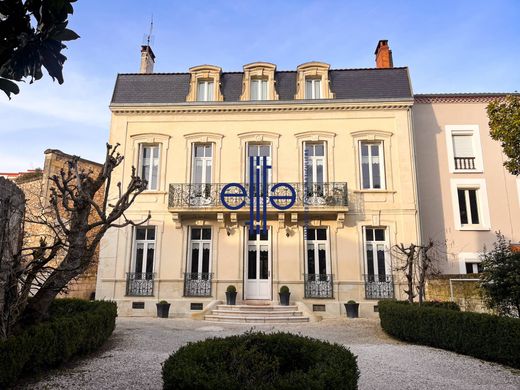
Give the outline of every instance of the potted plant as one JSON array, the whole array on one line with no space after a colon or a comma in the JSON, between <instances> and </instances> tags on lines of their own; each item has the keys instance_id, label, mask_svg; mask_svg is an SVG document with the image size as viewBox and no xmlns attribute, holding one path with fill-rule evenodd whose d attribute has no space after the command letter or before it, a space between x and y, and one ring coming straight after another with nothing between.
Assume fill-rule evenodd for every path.
<instances>
[{"instance_id":1,"label":"potted plant","mask_svg":"<svg viewBox=\"0 0 520 390\"><path fill-rule=\"evenodd\" d=\"M156 304L157 310L157 317L160 318L168 318L169 315L170 303L164 300L162 300Z\"/></svg>"},{"instance_id":2,"label":"potted plant","mask_svg":"<svg viewBox=\"0 0 520 390\"><path fill-rule=\"evenodd\" d=\"M357 303L353 300L349 300L348 302L344 304L346 311L347 317L350 318L358 318L359 316L359 303Z\"/></svg>"},{"instance_id":3,"label":"potted plant","mask_svg":"<svg viewBox=\"0 0 520 390\"><path fill-rule=\"evenodd\" d=\"M236 295L237 297L236 287L232 285L229 285L226 290L226 301L227 305L235 305L236 303Z\"/></svg>"},{"instance_id":4,"label":"potted plant","mask_svg":"<svg viewBox=\"0 0 520 390\"><path fill-rule=\"evenodd\" d=\"M290 297L290 291L288 287L286 286L282 286L279 293L280 303L282 305L288 306L289 305Z\"/></svg>"}]
</instances>

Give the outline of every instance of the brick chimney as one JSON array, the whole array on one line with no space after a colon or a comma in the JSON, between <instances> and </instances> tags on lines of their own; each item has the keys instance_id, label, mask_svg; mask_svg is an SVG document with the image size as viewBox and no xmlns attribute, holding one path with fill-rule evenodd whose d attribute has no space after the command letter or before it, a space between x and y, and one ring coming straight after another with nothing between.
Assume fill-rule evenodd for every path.
<instances>
[{"instance_id":1,"label":"brick chimney","mask_svg":"<svg viewBox=\"0 0 520 390\"><path fill-rule=\"evenodd\" d=\"M153 73L153 69L155 61L155 56L150 46L148 45L142 45L141 48L141 56L140 73Z\"/></svg>"},{"instance_id":2,"label":"brick chimney","mask_svg":"<svg viewBox=\"0 0 520 390\"><path fill-rule=\"evenodd\" d=\"M376 68L393 68L393 64L392 53L388 45L388 40L380 40L377 46L375 51L376 59Z\"/></svg>"}]
</instances>

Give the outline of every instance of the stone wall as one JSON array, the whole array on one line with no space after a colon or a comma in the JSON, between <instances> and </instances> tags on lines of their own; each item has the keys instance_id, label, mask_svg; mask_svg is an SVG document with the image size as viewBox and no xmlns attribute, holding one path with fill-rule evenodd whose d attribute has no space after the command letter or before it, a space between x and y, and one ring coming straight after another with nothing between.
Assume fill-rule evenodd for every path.
<instances>
[{"instance_id":1,"label":"stone wall","mask_svg":"<svg viewBox=\"0 0 520 390\"><path fill-rule=\"evenodd\" d=\"M479 279L479 274L468 274L466 275L441 275L429 281L427 285L426 294L427 300L450 301L451 299L450 279L452 279L453 300L465 311L488 312L480 296L478 281L470 281L465 279Z\"/></svg>"}]
</instances>

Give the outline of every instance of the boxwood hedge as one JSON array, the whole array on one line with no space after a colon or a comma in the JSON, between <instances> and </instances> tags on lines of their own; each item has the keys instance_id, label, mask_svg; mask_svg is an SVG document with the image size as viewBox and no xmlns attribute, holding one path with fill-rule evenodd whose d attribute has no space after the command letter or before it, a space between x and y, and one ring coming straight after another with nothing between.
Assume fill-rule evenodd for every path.
<instances>
[{"instance_id":1,"label":"boxwood hedge","mask_svg":"<svg viewBox=\"0 0 520 390\"><path fill-rule=\"evenodd\" d=\"M333 344L310 338L286 333L276 333L270 334L249 332L241 335L222 338L214 338L188 344L182 347L170 356L163 365L162 373L164 389L330 389L357 389L359 374L355 356L344 346Z\"/></svg>"},{"instance_id":2,"label":"boxwood hedge","mask_svg":"<svg viewBox=\"0 0 520 390\"><path fill-rule=\"evenodd\" d=\"M51 315L49 320L30 327L4 341L0 341L0 388L4 388L15 383L22 373L35 373L58 365L68 360L73 356L88 353L100 347L112 333L115 327L115 319L117 315L117 308L114 302L97 301L92 302L76 299L57 299L52 304L50 311Z\"/></svg>"},{"instance_id":3,"label":"boxwood hedge","mask_svg":"<svg viewBox=\"0 0 520 390\"><path fill-rule=\"evenodd\" d=\"M378 303L381 325L385 332L401 340L448 350L486 360L500 363L520 369L520 319L470 312L462 312L444 308L421 306L400 303L393 301L382 301Z\"/></svg>"}]
</instances>

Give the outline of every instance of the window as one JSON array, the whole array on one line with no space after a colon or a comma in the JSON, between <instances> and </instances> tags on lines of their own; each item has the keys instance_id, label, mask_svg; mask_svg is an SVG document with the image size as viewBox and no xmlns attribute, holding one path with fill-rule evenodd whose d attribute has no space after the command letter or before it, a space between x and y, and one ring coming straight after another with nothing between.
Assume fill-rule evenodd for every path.
<instances>
[{"instance_id":1,"label":"window","mask_svg":"<svg viewBox=\"0 0 520 390\"><path fill-rule=\"evenodd\" d=\"M321 78L320 78L309 77L305 79L305 99L321 99Z\"/></svg>"},{"instance_id":2,"label":"window","mask_svg":"<svg viewBox=\"0 0 520 390\"><path fill-rule=\"evenodd\" d=\"M196 278L201 279L208 279L210 276L211 242L211 228L205 228L191 227L190 238L190 249L188 263L188 272L192 274L191 279L192 280Z\"/></svg>"},{"instance_id":3,"label":"window","mask_svg":"<svg viewBox=\"0 0 520 390\"><path fill-rule=\"evenodd\" d=\"M481 273L482 271L482 267L481 263L477 262L466 262L465 265L467 274L472 274Z\"/></svg>"},{"instance_id":4,"label":"window","mask_svg":"<svg viewBox=\"0 0 520 390\"><path fill-rule=\"evenodd\" d=\"M192 184L192 196L208 198L210 194L212 178L212 143L206 143L204 144L193 144Z\"/></svg>"},{"instance_id":5,"label":"window","mask_svg":"<svg viewBox=\"0 0 520 390\"><path fill-rule=\"evenodd\" d=\"M450 172L454 173L463 172L482 172L483 168L482 161L482 155L480 143L479 125L448 125L446 128L446 140L448 148L448 159Z\"/></svg>"},{"instance_id":6,"label":"window","mask_svg":"<svg viewBox=\"0 0 520 390\"><path fill-rule=\"evenodd\" d=\"M360 143L361 177L361 181L362 189L385 189L384 165L383 142L363 142Z\"/></svg>"},{"instance_id":7,"label":"window","mask_svg":"<svg viewBox=\"0 0 520 390\"><path fill-rule=\"evenodd\" d=\"M251 100L267 100L268 98L268 80L264 78L252 78L251 81Z\"/></svg>"},{"instance_id":8,"label":"window","mask_svg":"<svg viewBox=\"0 0 520 390\"><path fill-rule=\"evenodd\" d=\"M480 223L478 199L478 189L462 188L458 188L457 191L459 211L460 221L461 226L470 225L479 225Z\"/></svg>"},{"instance_id":9,"label":"window","mask_svg":"<svg viewBox=\"0 0 520 390\"><path fill-rule=\"evenodd\" d=\"M311 197L316 196L322 197L323 196L326 173L325 146L325 142L304 142L304 181L306 189L306 195Z\"/></svg>"},{"instance_id":10,"label":"window","mask_svg":"<svg viewBox=\"0 0 520 390\"><path fill-rule=\"evenodd\" d=\"M197 84L197 101L213 101L213 95L214 85L213 80L199 80Z\"/></svg>"},{"instance_id":11,"label":"window","mask_svg":"<svg viewBox=\"0 0 520 390\"><path fill-rule=\"evenodd\" d=\"M382 227L375 228L373 227L365 227L365 253L366 267L365 271L368 277L369 282L379 281L383 282L387 281L387 276L390 275L390 263L386 249L387 248L386 229Z\"/></svg>"},{"instance_id":12,"label":"window","mask_svg":"<svg viewBox=\"0 0 520 390\"><path fill-rule=\"evenodd\" d=\"M266 163L271 166L271 145L263 143L261 144L249 143L247 147L246 172L246 183L253 182L251 183L256 183L257 179L257 175L259 175L259 191L263 191L263 185L262 168L258 170L254 168L263 166L263 157L266 156ZM254 157L253 174L251 175L250 157ZM267 183L271 183L271 170L268 170L268 174Z\"/></svg>"},{"instance_id":13,"label":"window","mask_svg":"<svg viewBox=\"0 0 520 390\"><path fill-rule=\"evenodd\" d=\"M159 145L141 145L140 154L140 170L139 174L142 179L147 181L147 190L158 190L159 158Z\"/></svg>"},{"instance_id":14,"label":"window","mask_svg":"<svg viewBox=\"0 0 520 390\"><path fill-rule=\"evenodd\" d=\"M135 237L133 271L136 274L134 279L146 279L151 280L153 277L155 248L155 241L156 231L155 227L135 227Z\"/></svg>"},{"instance_id":15,"label":"window","mask_svg":"<svg viewBox=\"0 0 520 390\"><path fill-rule=\"evenodd\" d=\"M305 243L306 247L306 270L309 275L320 275L326 277L327 274L330 274L330 270L328 250L328 237L326 228L307 228L305 233L306 237Z\"/></svg>"}]
</instances>

